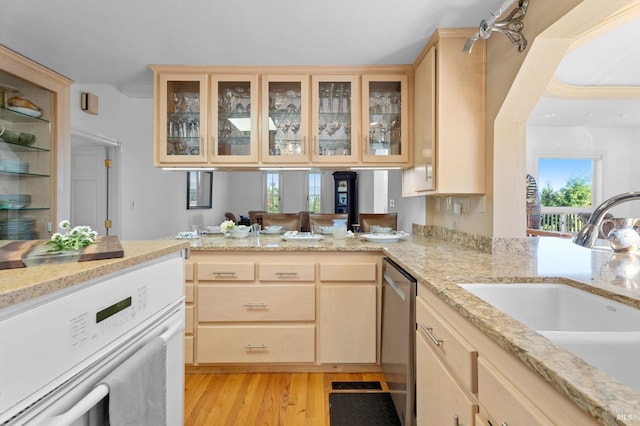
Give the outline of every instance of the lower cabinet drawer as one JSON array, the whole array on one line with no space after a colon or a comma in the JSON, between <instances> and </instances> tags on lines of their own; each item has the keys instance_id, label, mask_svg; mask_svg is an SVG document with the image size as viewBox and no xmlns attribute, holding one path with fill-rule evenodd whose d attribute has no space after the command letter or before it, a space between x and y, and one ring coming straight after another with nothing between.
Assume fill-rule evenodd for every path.
<instances>
[{"instance_id":1,"label":"lower cabinet drawer","mask_svg":"<svg viewBox=\"0 0 640 426\"><path fill-rule=\"evenodd\" d=\"M315 325L288 325L286 326L198 326L197 331L198 338L197 342L196 359L198 363L268 363L291 362L315 362Z\"/></svg>"},{"instance_id":2,"label":"lower cabinet drawer","mask_svg":"<svg viewBox=\"0 0 640 426\"><path fill-rule=\"evenodd\" d=\"M493 365L483 358L479 356L478 361L478 399L481 405L486 408L492 424L496 424L500 425L504 424L513 425L517 424L532 425L554 425L551 421L507 380Z\"/></svg>"},{"instance_id":3,"label":"lower cabinet drawer","mask_svg":"<svg viewBox=\"0 0 640 426\"><path fill-rule=\"evenodd\" d=\"M185 333L188 334L193 334L194 316L194 310L193 305L189 305L185 306Z\"/></svg>"},{"instance_id":4,"label":"lower cabinet drawer","mask_svg":"<svg viewBox=\"0 0 640 426\"><path fill-rule=\"evenodd\" d=\"M315 285L231 285L209 286L205 285L198 288L198 318L199 322L220 321L232 322L239 321L315 321Z\"/></svg>"},{"instance_id":5,"label":"lower cabinet drawer","mask_svg":"<svg viewBox=\"0 0 640 426\"><path fill-rule=\"evenodd\" d=\"M439 354L448 364L451 369L461 380L470 392L475 393L477 390L477 361L478 353L464 338L448 325L448 323L419 297L416 300L416 313L417 331L419 335L422 335L435 352Z\"/></svg>"},{"instance_id":6,"label":"lower cabinet drawer","mask_svg":"<svg viewBox=\"0 0 640 426\"><path fill-rule=\"evenodd\" d=\"M194 356L193 358L194 350L194 341L193 336L185 336L184 339L184 363L187 364L193 364L194 362Z\"/></svg>"}]
</instances>

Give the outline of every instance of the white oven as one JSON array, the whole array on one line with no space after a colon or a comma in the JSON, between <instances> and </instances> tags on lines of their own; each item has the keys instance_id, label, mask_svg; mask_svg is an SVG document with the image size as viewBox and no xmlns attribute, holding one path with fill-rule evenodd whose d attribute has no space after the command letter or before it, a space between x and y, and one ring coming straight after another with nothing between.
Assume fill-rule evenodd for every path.
<instances>
[{"instance_id":1,"label":"white oven","mask_svg":"<svg viewBox=\"0 0 640 426\"><path fill-rule=\"evenodd\" d=\"M0 425L108 425L109 393L114 391L106 384L112 376L121 373L126 361L136 360L153 346L161 349L163 364L148 364L159 366L157 370L164 368L162 383L166 390L162 403L167 425L182 425L184 375L183 356L184 304L183 284L184 278L183 258L177 253L135 267L0 310Z\"/></svg>"}]
</instances>

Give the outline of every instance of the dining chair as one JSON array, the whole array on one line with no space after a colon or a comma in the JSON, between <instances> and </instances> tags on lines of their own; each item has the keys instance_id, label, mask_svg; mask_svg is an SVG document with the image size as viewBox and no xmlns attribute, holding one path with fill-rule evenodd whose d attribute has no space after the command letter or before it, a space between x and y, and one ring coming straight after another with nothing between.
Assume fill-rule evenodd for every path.
<instances>
[{"instance_id":1,"label":"dining chair","mask_svg":"<svg viewBox=\"0 0 640 426\"><path fill-rule=\"evenodd\" d=\"M267 211L261 210L250 210L248 212L250 224L258 223L261 224L262 220L262 215L266 213L267 213Z\"/></svg>"},{"instance_id":2,"label":"dining chair","mask_svg":"<svg viewBox=\"0 0 640 426\"><path fill-rule=\"evenodd\" d=\"M340 213L330 214L309 214L309 223L312 230L314 226L333 226L333 219L344 219L348 220L348 213Z\"/></svg>"},{"instance_id":3,"label":"dining chair","mask_svg":"<svg viewBox=\"0 0 640 426\"><path fill-rule=\"evenodd\" d=\"M394 230L397 230L397 213L360 213L359 216L359 222L362 232L365 233L371 232L370 231L371 226L379 226L390 227Z\"/></svg>"},{"instance_id":4,"label":"dining chair","mask_svg":"<svg viewBox=\"0 0 640 426\"><path fill-rule=\"evenodd\" d=\"M277 225L282 226L285 231L300 231L300 213L267 213L262 215L262 228L264 229L268 226L272 226Z\"/></svg>"}]
</instances>

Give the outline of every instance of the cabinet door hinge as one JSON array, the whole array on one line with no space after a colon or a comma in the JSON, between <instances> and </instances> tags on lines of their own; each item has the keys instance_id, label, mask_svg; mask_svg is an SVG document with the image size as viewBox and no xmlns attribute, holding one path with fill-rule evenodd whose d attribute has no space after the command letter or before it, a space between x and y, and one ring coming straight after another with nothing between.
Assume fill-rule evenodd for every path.
<instances>
[{"instance_id":1,"label":"cabinet door hinge","mask_svg":"<svg viewBox=\"0 0 640 426\"><path fill-rule=\"evenodd\" d=\"M112 227L112 223L111 220L105 220L104 222L104 226L106 229L110 229Z\"/></svg>"},{"instance_id":2,"label":"cabinet door hinge","mask_svg":"<svg viewBox=\"0 0 640 426\"><path fill-rule=\"evenodd\" d=\"M107 168L111 168L112 166L112 160L110 159L105 159L104 164L106 169Z\"/></svg>"}]
</instances>

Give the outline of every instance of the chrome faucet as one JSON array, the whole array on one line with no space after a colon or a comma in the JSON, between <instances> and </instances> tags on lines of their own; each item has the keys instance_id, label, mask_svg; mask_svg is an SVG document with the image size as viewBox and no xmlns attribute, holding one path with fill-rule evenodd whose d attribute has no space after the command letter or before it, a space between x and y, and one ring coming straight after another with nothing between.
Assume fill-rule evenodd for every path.
<instances>
[{"instance_id":1,"label":"chrome faucet","mask_svg":"<svg viewBox=\"0 0 640 426\"><path fill-rule=\"evenodd\" d=\"M613 196L599 205L593 212L587 222L573 240L574 243L585 247L592 248L598 236L601 222L608 211L613 207L624 202L636 199L640 199L640 192L628 192Z\"/></svg>"}]
</instances>

